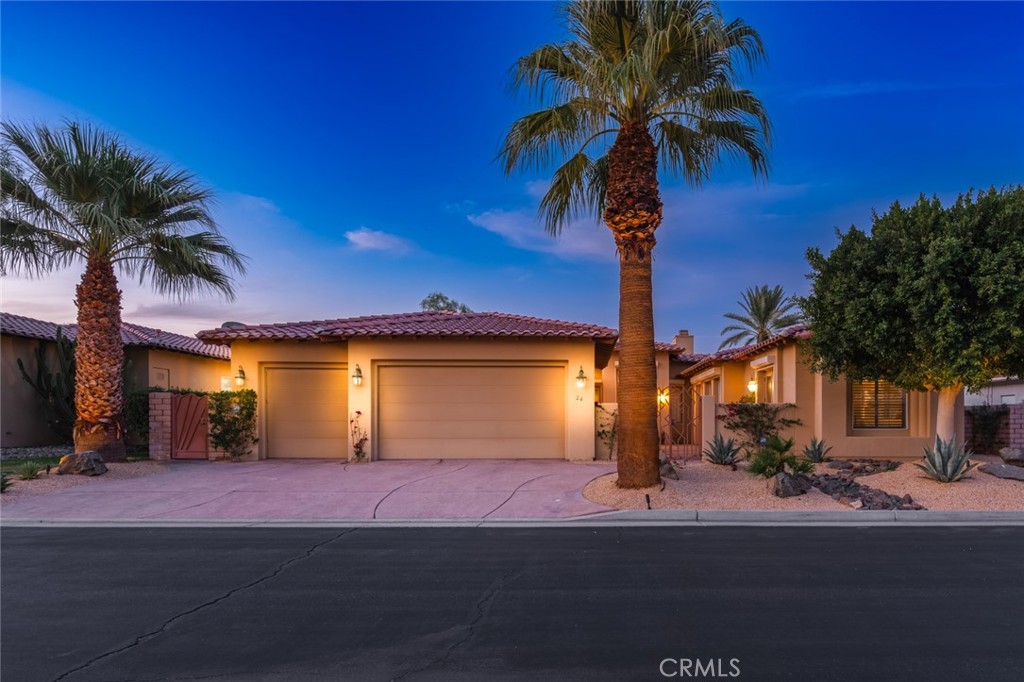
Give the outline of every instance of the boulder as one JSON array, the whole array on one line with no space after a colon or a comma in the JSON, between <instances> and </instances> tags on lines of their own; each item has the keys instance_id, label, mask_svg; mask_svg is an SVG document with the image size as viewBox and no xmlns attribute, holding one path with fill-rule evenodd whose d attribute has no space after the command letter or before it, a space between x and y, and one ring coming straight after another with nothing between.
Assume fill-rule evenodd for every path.
<instances>
[{"instance_id":1,"label":"boulder","mask_svg":"<svg viewBox=\"0 0 1024 682\"><path fill-rule=\"evenodd\" d=\"M853 469L853 464L850 462L842 460L830 460L826 466L831 469L842 470L849 469Z\"/></svg>"},{"instance_id":2,"label":"boulder","mask_svg":"<svg viewBox=\"0 0 1024 682\"><path fill-rule=\"evenodd\" d=\"M998 478L1024 481L1024 467L1017 466L1013 466L1006 464L998 464L986 462L979 465L979 471L989 474Z\"/></svg>"},{"instance_id":3,"label":"boulder","mask_svg":"<svg viewBox=\"0 0 1024 682\"><path fill-rule=\"evenodd\" d=\"M58 467L58 474L73 474L93 476L100 475L104 473L108 470L99 454L90 450L89 452L69 454L60 459Z\"/></svg>"},{"instance_id":4,"label":"boulder","mask_svg":"<svg viewBox=\"0 0 1024 682\"><path fill-rule=\"evenodd\" d=\"M1005 447L999 450L1000 456L1006 464L1017 466L1024 466L1024 449L1021 448Z\"/></svg>"},{"instance_id":5,"label":"boulder","mask_svg":"<svg viewBox=\"0 0 1024 682\"><path fill-rule=\"evenodd\" d=\"M679 480L679 475L675 468L671 463L666 461L661 464L659 473L660 473L661 478L665 478L675 480Z\"/></svg>"},{"instance_id":6,"label":"boulder","mask_svg":"<svg viewBox=\"0 0 1024 682\"><path fill-rule=\"evenodd\" d=\"M769 479L768 486L773 495L783 498L793 497L804 494L811 488L811 483L804 478L792 475L785 472L781 472Z\"/></svg>"}]
</instances>

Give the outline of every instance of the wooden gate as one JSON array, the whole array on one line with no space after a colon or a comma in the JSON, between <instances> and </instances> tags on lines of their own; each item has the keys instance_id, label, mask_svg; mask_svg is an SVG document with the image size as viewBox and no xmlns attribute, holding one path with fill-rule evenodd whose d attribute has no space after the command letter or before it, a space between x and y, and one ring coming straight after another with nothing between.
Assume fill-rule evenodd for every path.
<instances>
[{"instance_id":1,"label":"wooden gate","mask_svg":"<svg viewBox=\"0 0 1024 682\"><path fill-rule=\"evenodd\" d=\"M208 459L208 400L206 396L186 394L174 394L172 398L172 407L171 412L173 425L171 457L177 459Z\"/></svg>"}]
</instances>

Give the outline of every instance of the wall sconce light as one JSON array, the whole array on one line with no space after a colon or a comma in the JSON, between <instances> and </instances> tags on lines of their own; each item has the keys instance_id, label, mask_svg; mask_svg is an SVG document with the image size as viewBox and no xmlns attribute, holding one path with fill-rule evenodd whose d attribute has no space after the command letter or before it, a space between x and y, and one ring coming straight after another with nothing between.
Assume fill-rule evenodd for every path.
<instances>
[{"instance_id":1,"label":"wall sconce light","mask_svg":"<svg viewBox=\"0 0 1024 682\"><path fill-rule=\"evenodd\" d=\"M244 386L246 381L246 375L243 366L239 365L237 373L234 378L235 380L235 384L239 387Z\"/></svg>"},{"instance_id":2,"label":"wall sconce light","mask_svg":"<svg viewBox=\"0 0 1024 682\"><path fill-rule=\"evenodd\" d=\"M578 389L583 389L586 385L587 377L583 369L580 365L580 369L576 377L576 385Z\"/></svg>"},{"instance_id":3,"label":"wall sconce light","mask_svg":"<svg viewBox=\"0 0 1024 682\"><path fill-rule=\"evenodd\" d=\"M354 371L352 375L352 379L353 385L358 386L362 385L363 376L360 368L358 364L357 364Z\"/></svg>"},{"instance_id":4,"label":"wall sconce light","mask_svg":"<svg viewBox=\"0 0 1024 682\"><path fill-rule=\"evenodd\" d=\"M657 401L660 409L666 406L670 403L669 389L663 388L658 390L657 395Z\"/></svg>"},{"instance_id":5,"label":"wall sconce light","mask_svg":"<svg viewBox=\"0 0 1024 682\"><path fill-rule=\"evenodd\" d=\"M747 384L748 392L752 393L756 393L758 387L758 383L756 379L752 378Z\"/></svg>"}]
</instances>

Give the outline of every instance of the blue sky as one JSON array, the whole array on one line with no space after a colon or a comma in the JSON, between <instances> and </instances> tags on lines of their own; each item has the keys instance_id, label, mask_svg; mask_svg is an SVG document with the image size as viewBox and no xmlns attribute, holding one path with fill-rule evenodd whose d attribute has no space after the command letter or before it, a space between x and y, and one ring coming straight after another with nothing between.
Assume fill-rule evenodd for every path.
<instances>
[{"instance_id":1,"label":"blue sky","mask_svg":"<svg viewBox=\"0 0 1024 682\"><path fill-rule=\"evenodd\" d=\"M507 74L515 58L564 35L553 3L4 3L0 17L0 110L5 119L56 122L63 117L86 118L118 131L133 143L194 171L219 191L216 216L235 245L251 258L250 274L238 282L238 300L168 301L125 281L124 318L188 334L229 319L264 322L416 310L423 295L438 289L472 307L617 326L617 271L611 234L591 220L578 221L558 241L544 235L535 214L545 175L504 177L494 158L506 126L533 107L509 92ZM742 166L724 165L705 188L694 191L667 177L662 189L666 207L654 266L657 337L668 340L681 327L696 333L698 351L716 348L723 319L746 286L781 283L793 294L807 291L805 248L832 248L835 227L868 226L872 208L882 211L894 200L911 201L921 192L950 200L961 190L1024 181L1024 44L1019 39L1024 3L728 3L722 5L726 17L741 17L761 32L770 62L744 81L763 98L775 128L770 182L756 184ZM71 321L77 269L38 281L4 278L2 309L55 321Z\"/></svg>"}]
</instances>

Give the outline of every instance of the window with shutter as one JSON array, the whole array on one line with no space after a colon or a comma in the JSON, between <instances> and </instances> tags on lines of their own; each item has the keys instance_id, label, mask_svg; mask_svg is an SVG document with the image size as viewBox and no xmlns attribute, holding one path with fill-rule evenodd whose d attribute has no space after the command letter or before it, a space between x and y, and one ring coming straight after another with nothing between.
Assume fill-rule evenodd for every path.
<instances>
[{"instance_id":1,"label":"window with shutter","mask_svg":"<svg viewBox=\"0 0 1024 682\"><path fill-rule=\"evenodd\" d=\"M852 382L852 399L853 429L899 429L906 428L906 393L902 389L883 379L878 380L856 381Z\"/></svg>"}]
</instances>

